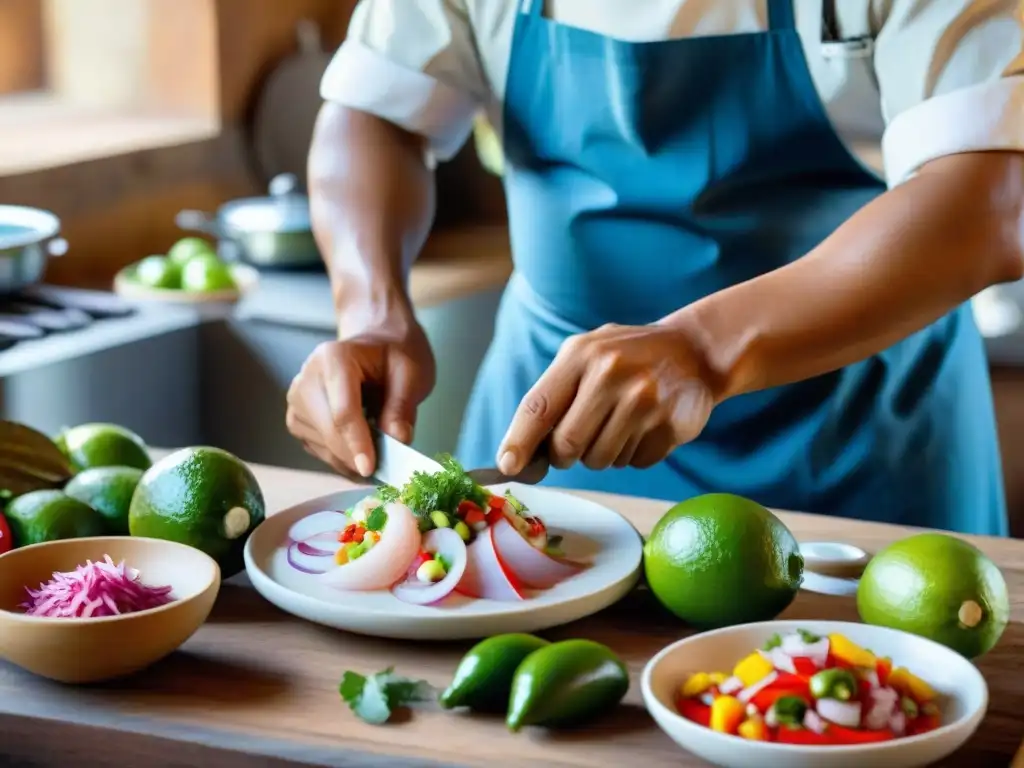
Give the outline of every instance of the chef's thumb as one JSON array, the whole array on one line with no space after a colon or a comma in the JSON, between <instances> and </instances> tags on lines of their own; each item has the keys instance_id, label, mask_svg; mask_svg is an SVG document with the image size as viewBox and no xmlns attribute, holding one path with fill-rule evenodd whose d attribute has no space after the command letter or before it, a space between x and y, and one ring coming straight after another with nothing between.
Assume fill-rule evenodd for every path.
<instances>
[{"instance_id":1,"label":"chef's thumb","mask_svg":"<svg viewBox=\"0 0 1024 768\"><path fill-rule=\"evenodd\" d=\"M385 432L404 443L411 443L413 436L413 427L415 422L417 405L416 371L408 359L398 358L390 363L388 367L384 401L380 414L379 423Z\"/></svg>"}]
</instances>

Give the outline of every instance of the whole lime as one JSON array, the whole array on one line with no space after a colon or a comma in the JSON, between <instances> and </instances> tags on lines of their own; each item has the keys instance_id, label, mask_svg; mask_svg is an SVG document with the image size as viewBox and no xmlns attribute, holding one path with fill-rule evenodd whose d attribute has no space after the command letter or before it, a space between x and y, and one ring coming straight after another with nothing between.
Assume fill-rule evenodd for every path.
<instances>
[{"instance_id":1,"label":"whole lime","mask_svg":"<svg viewBox=\"0 0 1024 768\"><path fill-rule=\"evenodd\" d=\"M167 258L172 262L179 265L183 265L192 258L202 255L211 255L216 256L216 250L213 244L201 237L187 237L179 240L167 251Z\"/></svg>"},{"instance_id":2,"label":"whole lime","mask_svg":"<svg viewBox=\"0 0 1024 768\"><path fill-rule=\"evenodd\" d=\"M136 281L141 284L151 288L170 289L180 288L181 273L180 266L161 255L152 255L141 260L135 265L133 274Z\"/></svg>"},{"instance_id":3,"label":"whole lime","mask_svg":"<svg viewBox=\"0 0 1024 768\"><path fill-rule=\"evenodd\" d=\"M78 474L68 482L63 491L68 495L90 506L104 517L109 535L129 535L128 515L131 499L143 473L141 469L132 467L106 466L86 470Z\"/></svg>"},{"instance_id":4,"label":"whole lime","mask_svg":"<svg viewBox=\"0 0 1024 768\"><path fill-rule=\"evenodd\" d=\"M133 467L144 470L152 464L146 445L140 436L125 427L108 423L88 423L69 428L61 432L53 441L68 458L76 472L91 468L103 466L116 466Z\"/></svg>"},{"instance_id":5,"label":"whole lime","mask_svg":"<svg viewBox=\"0 0 1024 768\"><path fill-rule=\"evenodd\" d=\"M107 531L103 517L88 505L57 490L40 490L28 493L13 499L4 510L16 546L21 547L51 541L104 535Z\"/></svg>"},{"instance_id":6,"label":"whole lime","mask_svg":"<svg viewBox=\"0 0 1024 768\"><path fill-rule=\"evenodd\" d=\"M189 545L207 553L220 564L223 577L228 578L243 569L243 549L249 534L265 518L265 502L258 482L246 464L227 451L210 447L190 447L164 457L145 472L132 498L129 513L130 535L170 540Z\"/></svg>"},{"instance_id":7,"label":"whole lime","mask_svg":"<svg viewBox=\"0 0 1024 768\"><path fill-rule=\"evenodd\" d=\"M857 594L858 610L863 622L901 630L928 638L953 649L968 658L980 657L994 646L1006 628L1009 618L1009 597L1006 581L996 565L976 547L961 539L943 533L923 533L897 541L876 554L868 564L859 582Z\"/></svg>"},{"instance_id":8,"label":"whole lime","mask_svg":"<svg viewBox=\"0 0 1024 768\"><path fill-rule=\"evenodd\" d=\"M191 259L182 266L181 283L183 290L197 292L208 292L226 290L234 290L237 286L229 265L212 256L199 256Z\"/></svg>"},{"instance_id":9,"label":"whole lime","mask_svg":"<svg viewBox=\"0 0 1024 768\"><path fill-rule=\"evenodd\" d=\"M645 578L652 592L667 609L692 626L709 628L773 619L790 604L802 583L804 565L797 541L787 527L765 507L753 501L732 494L718 493L695 497L677 504L658 521L644 547Z\"/></svg>"}]
</instances>

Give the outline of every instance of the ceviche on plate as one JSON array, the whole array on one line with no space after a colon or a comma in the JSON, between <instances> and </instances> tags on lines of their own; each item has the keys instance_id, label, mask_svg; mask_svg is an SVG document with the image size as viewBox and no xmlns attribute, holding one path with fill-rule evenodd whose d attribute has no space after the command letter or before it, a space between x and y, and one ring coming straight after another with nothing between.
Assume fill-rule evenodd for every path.
<instances>
[{"instance_id":1,"label":"ceviche on plate","mask_svg":"<svg viewBox=\"0 0 1024 768\"><path fill-rule=\"evenodd\" d=\"M437 605L456 592L464 597L501 601L522 601L538 590L547 590L588 568L587 563L566 558L561 548L561 537L550 533L543 520L509 491L498 495L476 484L453 458L443 457L441 472L415 474L404 487L381 486L348 509L318 511L295 522L288 531L287 560L292 569L323 585L350 592L390 591L398 599L416 605Z\"/></svg>"}]
</instances>

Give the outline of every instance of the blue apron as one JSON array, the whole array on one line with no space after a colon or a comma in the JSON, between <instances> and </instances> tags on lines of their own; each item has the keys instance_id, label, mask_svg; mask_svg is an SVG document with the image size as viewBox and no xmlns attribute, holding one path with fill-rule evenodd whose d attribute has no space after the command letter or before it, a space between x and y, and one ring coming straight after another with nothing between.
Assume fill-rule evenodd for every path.
<instances>
[{"instance_id":1,"label":"blue apron","mask_svg":"<svg viewBox=\"0 0 1024 768\"><path fill-rule=\"evenodd\" d=\"M809 252L862 206L884 191L884 184L853 157L836 135L817 94L793 20L792 0L768 0L770 30L757 33L631 43L556 23L544 17L540 0L517 13L504 111L505 177L515 269L498 311L495 333L464 418L458 455L468 466L494 466L496 451L521 399L550 363L566 337L610 323L645 325L709 294L781 267ZM878 355L829 375L733 398L718 406L701 436L651 469L552 470L545 484L673 500L716 491L734 492L776 508L984 534L1006 535L1008 529L986 356L968 304Z\"/></svg>"}]
</instances>

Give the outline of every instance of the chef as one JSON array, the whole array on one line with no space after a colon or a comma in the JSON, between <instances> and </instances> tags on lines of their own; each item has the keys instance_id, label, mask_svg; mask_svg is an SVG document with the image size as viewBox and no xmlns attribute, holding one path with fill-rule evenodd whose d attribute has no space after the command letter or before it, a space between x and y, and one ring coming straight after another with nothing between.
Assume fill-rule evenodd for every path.
<instances>
[{"instance_id":1,"label":"chef","mask_svg":"<svg viewBox=\"0 0 1024 768\"><path fill-rule=\"evenodd\" d=\"M310 192L315 231L331 275L339 327L338 340L318 346L293 382L288 397L288 428L315 455L343 472L372 473L375 457L360 398L366 384L383 393L382 426L396 438L411 440L417 407L434 385L434 359L406 292L406 274L427 236L434 208L433 167L462 148L481 109L502 137L514 271L499 308L494 336L464 418L458 455L466 465L516 472L540 449L552 458L552 485L677 500L712 491L731 491L776 508L1004 536L1007 519L985 352L967 301L980 290L1024 275L1024 57L1018 0L407 0L363 0L321 84L324 98L310 157ZM873 171L862 148L881 141L882 176Z\"/></svg>"}]
</instances>

